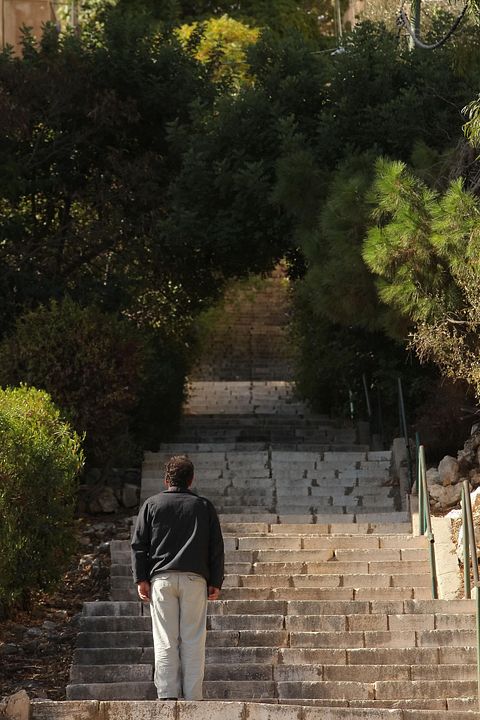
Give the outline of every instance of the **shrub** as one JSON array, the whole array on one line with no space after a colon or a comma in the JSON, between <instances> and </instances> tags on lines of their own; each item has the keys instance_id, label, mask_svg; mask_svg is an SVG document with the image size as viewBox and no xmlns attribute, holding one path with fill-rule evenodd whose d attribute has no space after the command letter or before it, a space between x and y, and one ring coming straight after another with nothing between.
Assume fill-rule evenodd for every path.
<instances>
[{"instance_id":1,"label":"shrub","mask_svg":"<svg viewBox=\"0 0 480 720\"><path fill-rule=\"evenodd\" d=\"M148 333L147 355L143 378L143 384L136 409L132 421L132 433L138 445L145 450L157 451L161 442L174 439L180 423L182 407L185 397L186 375L196 356L195 339L183 330L179 338L159 330Z\"/></svg>"},{"instance_id":2,"label":"shrub","mask_svg":"<svg viewBox=\"0 0 480 720\"><path fill-rule=\"evenodd\" d=\"M14 333L0 344L0 384L4 386L24 383L45 389L61 409L78 433L85 434L85 451L90 464L106 465L115 454L116 449L128 436L129 418L138 401L146 357L145 338L132 323L101 311L94 306L82 307L67 298L60 302L52 301L49 306L42 306L22 316L17 322Z\"/></svg>"},{"instance_id":3,"label":"shrub","mask_svg":"<svg viewBox=\"0 0 480 720\"><path fill-rule=\"evenodd\" d=\"M79 436L61 418L59 412L46 392L22 386L0 390L0 601L7 607L20 600L26 604L32 591L46 589L59 579L73 549L72 522L75 501L75 479L83 464L83 455Z\"/></svg>"},{"instance_id":4,"label":"shrub","mask_svg":"<svg viewBox=\"0 0 480 720\"><path fill-rule=\"evenodd\" d=\"M52 301L50 305L28 312L17 321L15 331L0 344L0 385L5 386L25 383L46 390L79 434L85 434L85 451L88 464L106 470L113 464L126 464L140 460L141 449L156 449L161 441L172 437L178 425L184 396L185 377L191 360L186 330L182 327L176 334L158 329L140 329L130 320L106 313L93 306L81 307L67 297L61 302Z\"/></svg>"}]
</instances>

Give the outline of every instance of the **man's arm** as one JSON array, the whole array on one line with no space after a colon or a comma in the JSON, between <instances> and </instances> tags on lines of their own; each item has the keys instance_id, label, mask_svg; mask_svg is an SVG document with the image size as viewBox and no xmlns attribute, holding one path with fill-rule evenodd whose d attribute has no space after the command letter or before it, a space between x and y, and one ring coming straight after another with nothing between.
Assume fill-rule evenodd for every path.
<instances>
[{"instance_id":1,"label":"man's arm","mask_svg":"<svg viewBox=\"0 0 480 720\"><path fill-rule=\"evenodd\" d=\"M148 508L146 501L138 513L135 529L131 543L132 570L135 584L137 582L139 597L143 600L149 601L150 597L149 561L150 545L150 528Z\"/></svg>"},{"instance_id":2,"label":"man's arm","mask_svg":"<svg viewBox=\"0 0 480 720\"><path fill-rule=\"evenodd\" d=\"M220 590L222 586L224 578L224 545L222 533L219 520L214 506L210 503L209 552L209 582L208 595L210 600L218 599Z\"/></svg>"}]
</instances>

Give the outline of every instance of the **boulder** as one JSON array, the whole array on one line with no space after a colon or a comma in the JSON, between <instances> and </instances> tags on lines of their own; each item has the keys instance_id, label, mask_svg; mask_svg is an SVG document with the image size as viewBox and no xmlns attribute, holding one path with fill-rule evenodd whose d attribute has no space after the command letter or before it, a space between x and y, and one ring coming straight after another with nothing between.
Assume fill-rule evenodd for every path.
<instances>
[{"instance_id":1,"label":"boulder","mask_svg":"<svg viewBox=\"0 0 480 720\"><path fill-rule=\"evenodd\" d=\"M126 483L122 489L121 500L124 507L129 508L135 507L139 501L139 487L135 485Z\"/></svg>"},{"instance_id":2,"label":"boulder","mask_svg":"<svg viewBox=\"0 0 480 720\"><path fill-rule=\"evenodd\" d=\"M449 508L455 505L460 501L462 484L444 486L435 484L428 487L430 497L434 499L436 503L440 508L445 509Z\"/></svg>"},{"instance_id":3,"label":"boulder","mask_svg":"<svg viewBox=\"0 0 480 720\"><path fill-rule=\"evenodd\" d=\"M119 507L119 503L115 496L114 490L111 487L105 486L96 491L89 502L89 511L92 513L112 513L117 511Z\"/></svg>"},{"instance_id":4,"label":"boulder","mask_svg":"<svg viewBox=\"0 0 480 720\"><path fill-rule=\"evenodd\" d=\"M480 510L480 488L477 488L472 492L470 494L472 509L473 513L477 515Z\"/></svg>"},{"instance_id":5,"label":"boulder","mask_svg":"<svg viewBox=\"0 0 480 720\"><path fill-rule=\"evenodd\" d=\"M29 720L30 712L30 700L26 690L21 690L5 698L2 704L2 709L5 717L11 720Z\"/></svg>"},{"instance_id":6,"label":"boulder","mask_svg":"<svg viewBox=\"0 0 480 720\"><path fill-rule=\"evenodd\" d=\"M438 472L440 476L441 483L443 486L447 486L456 484L460 480L458 463L456 459L447 455L440 462L438 468Z\"/></svg>"},{"instance_id":7,"label":"boulder","mask_svg":"<svg viewBox=\"0 0 480 720\"><path fill-rule=\"evenodd\" d=\"M474 488L480 486L480 469L476 468L473 468L469 473L469 479L470 485Z\"/></svg>"},{"instance_id":8,"label":"boulder","mask_svg":"<svg viewBox=\"0 0 480 720\"><path fill-rule=\"evenodd\" d=\"M431 468L427 470L426 475L427 486L430 487L430 485L441 485L442 483L439 472L436 468Z\"/></svg>"}]
</instances>

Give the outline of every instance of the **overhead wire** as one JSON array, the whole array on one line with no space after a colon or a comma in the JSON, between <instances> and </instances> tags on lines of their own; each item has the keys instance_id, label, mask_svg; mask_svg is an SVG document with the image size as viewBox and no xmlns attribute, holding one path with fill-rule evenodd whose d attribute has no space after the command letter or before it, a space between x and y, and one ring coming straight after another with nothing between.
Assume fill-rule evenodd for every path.
<instances>
[{"instance_id":1,"label":"overhead wire","mask_svg":"<svg viewBox=\"0 0 480 720\"><path fill-rule=\"evenodd\" d=\"M455 20L451 27L444 37L434 43L429 44L425 43L417 36L415 31L412 27L404 9L405 1L407 0L403 0L402 5L399 11L399 15L397 20L397 24L400 30L403 26L404 27L412 39L415 45L420 48L426 50L432 50L440 47L446 43L452 36L455 32L465 16L468 9L470 0L466 0L465 4L461 12Z\"/></svg>"}]
</instances>

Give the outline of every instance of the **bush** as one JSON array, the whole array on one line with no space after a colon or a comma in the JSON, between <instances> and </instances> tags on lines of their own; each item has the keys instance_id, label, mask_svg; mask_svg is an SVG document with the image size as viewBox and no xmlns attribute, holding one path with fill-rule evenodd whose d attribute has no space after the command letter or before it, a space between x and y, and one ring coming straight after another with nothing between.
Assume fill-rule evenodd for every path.
<instances>
[{"instance_id":1,"label":"bush","mask_svg":"<svg viewBox=\"0 0 480 720\"><path fill-rule=\"evenodd\" d=\"M189 362L182 331L177 338L167 331L139 329L132 321L104 312L93 306L81 307L67 297L61 302L52 301L50 305L28 312L17 321L15 331L0 344L0 385L5 386L23 383L41 388L48 392L79 434L85 434L85 451L88 464L106 470L113 464L126 464L139 461L142 448L155 449L160 441L171 437L177 428L184 396L185 378Z\"/></svg>"},{"instance_id":2,"label":"bush","mask_svg":"<svg viewBox=\"0 0 480 720\"><path fill-rule=\"evenodd\" d=\"M0 344L0 384L4 386L24 383L45 389L61 409L78 433L85 434L85 450L89 463L105 466L115 455L116 450L128 436L130 415L136 406L142 382L146 355L144 336L130 322L100 311L93 306L83 308L67 298L60 303L54 301L47 307L43 306L22 316L17 322L14 333Z\"/></svg>"},{"instance_id":3,"label":"bush","mask_svg":"<svg viewBox=\"0 0 480 720\"><path fill-rule=\"evenodd\" d=\"M182 407L185 398L186 376L196 356L195 339L184 332L177 338L170 333L159 332L149 332L143 384L138 403L132 421L132 433L138 445L144 450L157 451L161 442L174 439L180 423Z\"/></svg>"},{"instance_id":4,"label":"bush","mask_svg":"<svg viewBox=\"0 0 480 720\"><path fill-rule=\"evenodd\" d=\"M75 502L75 479L83 464L83 455L79 436L61 419L59 411L45 392L23 386L19 388L0 390L0 602L7 607L20 600L25 606L33 590L46 589L60 578L73 548L72 521Z\"/></svg>"}]
</instances>

